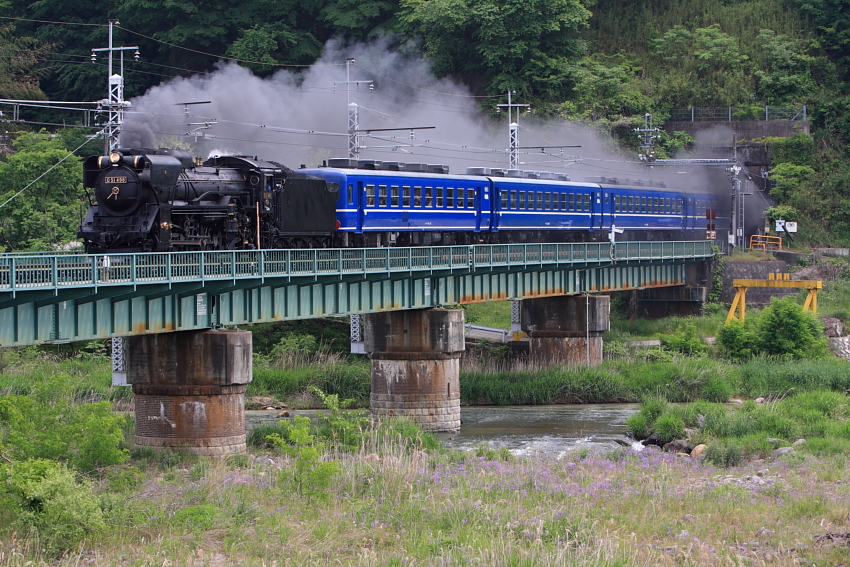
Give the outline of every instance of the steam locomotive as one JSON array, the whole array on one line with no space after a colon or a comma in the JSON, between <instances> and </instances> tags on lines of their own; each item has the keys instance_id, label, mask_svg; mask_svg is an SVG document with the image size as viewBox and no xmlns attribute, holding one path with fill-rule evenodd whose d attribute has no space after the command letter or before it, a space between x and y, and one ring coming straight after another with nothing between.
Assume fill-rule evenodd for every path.
<instances>
[{"instance_id":1,"label":"steam locomotive","mask_svg":"<svg viewBox=\"0 0 850 567\"><path fill-rule=\"evenodd\" d=\"M93 191L96 202L90 207L78 233L89 253L114 251L129 252L157 252L181 250L205 250L308 247L327 245L326 238L336 230L335 205L337 199L336 186L323 180L294 171L278 163L264 161L248 156L213 157L202 164L195 164L189 152L167 149L117 149L108 156L91 156L84 162L84 186Z\"/></svg>"},{"instance_id":2,"label":"steam locomotive","mask_svg":"<svg viewBox=\"0 0 850 567\"><path fill-rule=\"evenodd\" d=\"M97 204L90 208L78 234L89 253L240 249L444 245L497 243L570 242L606 239L615 232L624 232L620 240L687 240L716 238L716 226L728 224L728 214L718 218L715 195L670 190L660 182L602 178L573 182L564 175L471 167L465 175L448 174L448 166L344 159L334 160L318 168L293 171L280 164L247 156L214 157L198 165L187 152L177 150L119 149L106 156L91 156L84 164L84 186L93 190Z\"/></svg>"}]
</instances>

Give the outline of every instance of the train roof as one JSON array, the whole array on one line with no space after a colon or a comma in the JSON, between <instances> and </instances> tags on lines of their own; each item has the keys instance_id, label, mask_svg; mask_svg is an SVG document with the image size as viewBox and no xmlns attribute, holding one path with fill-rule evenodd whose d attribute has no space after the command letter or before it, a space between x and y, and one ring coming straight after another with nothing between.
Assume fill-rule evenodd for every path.
<instances>
[{"instance_id":1,"label":"train roof","mask_svg":"<svg viewBox=\"0 0 850 567\"><path fill-rule=\"evenodd\" d=\"M377 170L353 168L319 167L300 170L313 175L332 172L347 176L358 177L385 178L400 178L421 179L425 177L432 179L436 185L441 180L469 181L476 180L486 180L502 187L517 185L546 187L547 186L589 187L611 189L640 188L644 190L659 191L679 191L675 189L668 189L663 183L639 180L609 180L602 184L595 180L577 181L570 181L555 179L539 179L524 177L505 177L499 176L438 173L423 171L414 171Z\"/></svg>"}]
</instances>

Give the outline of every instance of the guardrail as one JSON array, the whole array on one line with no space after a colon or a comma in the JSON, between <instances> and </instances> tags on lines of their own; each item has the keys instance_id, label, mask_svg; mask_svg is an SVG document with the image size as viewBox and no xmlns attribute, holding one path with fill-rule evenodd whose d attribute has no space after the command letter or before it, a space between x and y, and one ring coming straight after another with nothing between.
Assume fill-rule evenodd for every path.
<instances>
[{"instance_id":1,"label":"guardrail","mask_svg":"<svg viewBox=\"0 0 850 567\"><path fill-rule=\"evenodd\" d=\"M714 254L711 241L679 241L675 242L626 242L613 245L606 243L535 244L517 245L488 245L416 248L336 249L228 251L93 255L63 253L56 255L0 255L0 292L13 292L27 290L163 283L225 279L244 279L274 277L335 276L403 271L472 270L493 267L557 264L606 263L617 261L672 260L710 257Z\"/></svg>"},{"instance_id":2,"label":"guardrail","mask_svg":"<svg viewBox=\"0 0 850 567\"><path fill-rule=\"evenodd\" d=\"M696 107L671 109L669 121L686 122L709 121L720 122L725 121L729 122L736 121L762 121L783 120L787 121L800 120L807 121L807 105L799 107L771 106L759 107Z\"/></svg>"}]
</instances>

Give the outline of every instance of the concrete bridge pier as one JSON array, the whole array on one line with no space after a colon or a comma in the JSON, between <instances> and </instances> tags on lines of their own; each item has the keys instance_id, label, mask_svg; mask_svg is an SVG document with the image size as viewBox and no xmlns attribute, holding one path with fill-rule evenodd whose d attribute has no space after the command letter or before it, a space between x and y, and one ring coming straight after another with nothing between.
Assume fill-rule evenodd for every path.
<instances>
[{"instance_id":1,"label":"concrete bridge pier","mask_svg":"<svg viewBox=\"0 0 850 567\"><path fill-rule=\"evenodd\" d=\"M530 341L530 355L532 360L544 364L568 363L573 364L597 364L602 361L603 349L602 333L610 328L610 296L600 295L573 295L536 298L523 300L521 317L523 330L528 334Z\"/></svg>"},{"instance_id":2,"label":"concrete bridge pier","mask_svg":"<svg viewBox=\"0 0 850 567\"><path fill-rule=\"evenodd\" d=\"M200 455L225 455L246 452L244 397L246 386L252 379L252 334L247 331L181 331L172 333L142 335L126 337L126 375L135 395L136 445L160 448L181 448Z\"/></svg>"},{"instance_id":3,"label":"concrete bridge pier","mask_svg":"<svg viewBox=\"0 0 850 567\"><path fill-rule=\"evenodd\" d=\"M464 310L426 309L373 313L364 316L364 346L371 359L371 392L370 405L373 418L390 415L410 417L428 431L457 431L460 426L459 362L464 346Z\"/></svg>"}]
</instances>

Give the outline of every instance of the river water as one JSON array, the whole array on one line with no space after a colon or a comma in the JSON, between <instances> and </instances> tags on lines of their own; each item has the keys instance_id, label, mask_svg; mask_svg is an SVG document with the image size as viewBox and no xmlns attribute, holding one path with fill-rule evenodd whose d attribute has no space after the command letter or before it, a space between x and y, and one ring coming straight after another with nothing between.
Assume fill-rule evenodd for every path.
<instances>
[{"instance_id":1,"label":"river water","mask_svg":"<svg viewBox=\"0 0 850 567\"><path fill-rule=\"evenodd\" d=\"M571 451L583 448L593 450L604 450L623 445L632 445L633 441L627 436L626 419L638 410L638 404L582 404L575 405L517 406L500 407L492 406L462 407L461 412L462 426L458 434L440 434L441 439L448 445L460 449L474 449L481 444L496 449L506 448L516 455L530 456L565 457Z\"/></svg>"},{"instance_id":2,"label":"river water","mask_svg":"<svg viewBox=\"0 0 850 567\"><path fill-rule=\"evenodd\" d=\"M569 452L581 449L602 451L623 445L633 445L632 440L626 436L625 420L638 410L638 404L579 404L573 405L521 406L478 406L461 408L461 430L454 434L439 434L440 439L448 446L464 450L472 450L483 444L495 449L506 448L518 456L541 456L561 458L569 456ZM245 417L249 428L261 423L277 420L277 411L249 411ZM299 415L314 416L316 411L289 410L292 416Z\"/></svg>"}]
</instances>

